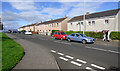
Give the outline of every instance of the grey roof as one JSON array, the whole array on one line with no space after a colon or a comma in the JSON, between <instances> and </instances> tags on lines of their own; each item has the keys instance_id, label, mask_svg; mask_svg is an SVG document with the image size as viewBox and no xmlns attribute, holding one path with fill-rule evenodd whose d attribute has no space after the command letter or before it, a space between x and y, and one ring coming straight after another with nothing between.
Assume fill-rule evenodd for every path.
<instances>
[{"instance_id":1,"label":"grey roof","mask_svg":"<svg viewBox=\"0 0 120 71\"><path fill-rule=\"evenodd\" d=\"M120 8L118 9L111 10L100 12L94 13L87 15L85 15L86 20L87 19L100 17L110 16L117 15L118 11L119 13ZM77 16L68 21L69 22L79 21L83 20L83 15L79 16Z\"/></svg>"}]
</instances>

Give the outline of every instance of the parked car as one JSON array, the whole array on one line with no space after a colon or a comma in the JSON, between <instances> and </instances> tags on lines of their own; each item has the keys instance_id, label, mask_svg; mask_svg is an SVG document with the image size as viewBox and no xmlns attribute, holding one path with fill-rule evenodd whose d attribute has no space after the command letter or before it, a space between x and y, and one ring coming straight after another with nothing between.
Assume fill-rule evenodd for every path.
<instances>
[{"instance_id":1,"label":"parked car","mask_svg":"<svg viewBox=\"0 0 120 71\"><path fill-rule=\"evenodd\" d=\"M32 32L28 31L24 32L25 35L32 35Z\"/></svg>"},{"instance_id":2,"label":"parked car","mask_svg":"<svg viewBox=\"0 0 120 71\"><path fill-rule=\"evenodd\" d=\"M53 35L54 40L55 39L59 39L63 40L66 39L67 35L66 36L65 32L57 31L55 31Z\"/></svg>"},{"instance_id":3,"label":"parked car","mask_svg":"<svg viewBox=\"0 0 120 71\"><path fill-rule=\"evenodd\" d=\"M66 39L70 42L70 41L74 40L72 41L78 41L84 43L84 44L89 43L94 43L95 42L94 38L88 37L86 35L78 33L74 33L69 35L68 35Z\"/></svg>"}]
</instances>

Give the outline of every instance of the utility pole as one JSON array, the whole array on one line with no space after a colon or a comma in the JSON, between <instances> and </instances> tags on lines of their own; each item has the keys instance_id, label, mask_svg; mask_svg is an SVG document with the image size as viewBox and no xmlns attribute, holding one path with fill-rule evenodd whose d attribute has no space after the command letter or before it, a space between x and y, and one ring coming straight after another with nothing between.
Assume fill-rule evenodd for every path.
<instances>
[{"instance_id":1,"label":"utility pole","mask_svg":"<svg viewBox=\"0 0 120 71\"><path fill-rule=\"evenodd\" d=\"M83 24L83 33L84 35L85 27L85 0L84 1L84 14L83 19L84 23Z\"/></svg>"}]
</instances>

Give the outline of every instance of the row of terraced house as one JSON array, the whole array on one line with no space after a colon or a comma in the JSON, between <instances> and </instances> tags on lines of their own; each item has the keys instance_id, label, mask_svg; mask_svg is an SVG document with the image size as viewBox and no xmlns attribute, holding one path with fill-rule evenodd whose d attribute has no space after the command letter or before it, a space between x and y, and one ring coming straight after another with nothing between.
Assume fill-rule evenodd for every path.
<instances>
[{"instance_id":1,"label":"row of terraced house","mask_svg":"<svg viewBox=\"0 0 120 71\"><path fill-rule=\"evenodd\" d=\"M46 34L50 35L52 32L52 30L56 30L69 31L83 31L84 28L84 31L90 31L99 32L105 30L109 30L110 32L113 31L120 31L120 29L118 28L120 25L120 9L113 9L115 10L110 10L101 12L93 13L90 14L89 12L86 13L85 18L85 25L83 19L83 15L74 17L71 19L65 16L64 18L54 19L56 20L51 20L43 22L33 24L24 26L19 28L18 30L20 31L22 30L31 31L38 32L40 34Z\"/></svg>"}]
</instances>

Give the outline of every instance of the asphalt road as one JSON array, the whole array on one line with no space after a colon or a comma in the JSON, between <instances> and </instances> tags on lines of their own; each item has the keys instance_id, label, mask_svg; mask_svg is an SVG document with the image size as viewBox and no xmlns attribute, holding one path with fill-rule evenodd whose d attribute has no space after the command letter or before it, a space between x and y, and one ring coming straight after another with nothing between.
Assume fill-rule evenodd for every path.
<instances>
[{"instance_id":1,"label":"asphalt road","mask_svg":"<svg viewBox=\"0 0 120 71\"><path fill-rule=\"evenodd\" d=\"M69 42L65 40L61 41L62 40L56 40L58 39L55 40L51 37L50 36L34 35L30 35L16 34L12 34L20 38L17 39L25 39L43 46L49 49L54 56L57 61L58 64L61 69L84 69L92 71L106 70L110 69L111 66L118 67L119 67L119 63L118 59L119 61L118 55L119 57L120 52L118 52L118 48L116 47L106 45L98 44L84 44L77 42Z\"/></svg>"}]
</instances>

